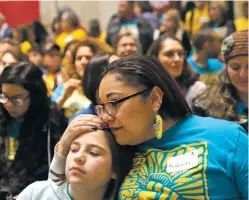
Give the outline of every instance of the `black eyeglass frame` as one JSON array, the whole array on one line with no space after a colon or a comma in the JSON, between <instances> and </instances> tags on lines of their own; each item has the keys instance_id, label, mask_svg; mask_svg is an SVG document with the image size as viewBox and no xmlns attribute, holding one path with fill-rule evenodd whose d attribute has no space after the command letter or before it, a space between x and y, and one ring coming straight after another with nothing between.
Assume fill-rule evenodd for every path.
<instances>
[{"instance_id":1,"label":"black eyeglass frame","mask_svg":"<svg viewBox=\"0 0 249 200\"><path fill-rule=\"evenodd\" d=\"M11 101L11 103L15 106L21 106L23 105L19 105L16 100L18 98L14 97L11 97L3 93L1 94L0 93L0 97L2 95L5 95L7 99L7 101L5 102L1 102L1 101L0 99L0 103L5 104L9 101ZM23 104L25 100L27 100L30 95L29 93L26 97L22 98L20 98L23 102Z\"/></svg>"},{"instance_id":2,"label":"black eyeglass frame","mask_svg":"<svg viewBox=\"0 0 249 200\"><path fill-rule=\"evenodd\" d=\"M95 110L98 116L100 117L102 116L99 116L97 111L97 107L100 107L101 106L104 111L109 115L111 116L115 116L117 113L117 105L131 98L141 94L149 91L153 89L146 89L142 91L136 93L120 99L114 101L110 101L104 104L100 104L95 106ZM116 108L115 109L115 114L113 114L109 113L105 108L107 104L108 106L108 104L112 104L112 107Z\"/></svg>"}]
</instances>

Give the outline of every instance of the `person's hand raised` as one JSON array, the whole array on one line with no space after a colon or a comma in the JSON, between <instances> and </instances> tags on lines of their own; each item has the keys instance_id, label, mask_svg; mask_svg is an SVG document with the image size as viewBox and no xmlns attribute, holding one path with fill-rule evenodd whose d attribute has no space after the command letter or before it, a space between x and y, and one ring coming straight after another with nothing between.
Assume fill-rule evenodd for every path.
<instances>
[{"instance_id":1,"label":"person's hand raised","mask_svg":"<svg viewBox=\"0 0 249 200\"><path fill-rule=\"evenodd\" d=\"M57 151L58 154L62 156L67 156L68 153L70 149L70 146L74 139L78 137L79 135L98 129L103 129L104 127L104 123L102 119L95 115L92 115L82 114L73 119L68 126L60 140L58 144Z\"/></svg>"}]
</instances>

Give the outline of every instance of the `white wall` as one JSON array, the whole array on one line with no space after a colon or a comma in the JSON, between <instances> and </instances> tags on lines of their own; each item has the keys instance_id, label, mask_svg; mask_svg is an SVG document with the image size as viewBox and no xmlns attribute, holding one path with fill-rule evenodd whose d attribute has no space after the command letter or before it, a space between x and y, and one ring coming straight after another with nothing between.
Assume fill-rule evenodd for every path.
<instances>
[{"instance_id":1,"label":"white wall","mask_svg":"<svg viewBox=\"0 0 249 200\"><path fill-rule=\"evenodd\" d=\"M100 22L101 26L103 30L106 29L108 22L109 18L117 11L117 1L54 1L45 1L41 0L40 3L40 7L41 21L43 22L45 26L49 27L52 21L52 20L56 15L56 3L60 9L61 8L65 6L69 6L70 7L76 12L80 19L82 25L86 28L88 23L90 19L97 18Z\"/></svg>"}]
</instances>

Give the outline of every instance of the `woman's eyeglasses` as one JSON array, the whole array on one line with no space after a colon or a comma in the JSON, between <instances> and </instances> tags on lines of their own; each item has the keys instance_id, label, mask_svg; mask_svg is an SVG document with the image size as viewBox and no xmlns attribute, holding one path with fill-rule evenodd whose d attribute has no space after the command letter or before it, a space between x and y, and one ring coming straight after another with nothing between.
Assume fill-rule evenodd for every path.
<instances>
[{"instance_id":1,"label":"woman's eyeglasses","mask_svg":"<svg viewBox=\"0 0 249 200\"><path fill-rule=\"evenodd\" d=\"M104 104L97 105L95 106L95 110L98 116L101 117L102 117L104 112L105 112L111 116L115 116L117 112L117 105L131 98L146 92L150 91L152 89L146 89L144 90L139 92L123 98L115 101L110 101Z\"/></svg>"},{"instance_id":2,"label":"woman's eyeglasses","mask_svg":"<svg viewBox=\"0 0 249 200\"><path fill-rule=\"evenodd\" d=\"M0 94L0 103L5 104L9 101L11 101L14 106L21 106L23 105L25 100L29 97L29 94L26 96L25 97L21 96L13 96L11 97L5 94Z\"/></svg>"}]
</instances>

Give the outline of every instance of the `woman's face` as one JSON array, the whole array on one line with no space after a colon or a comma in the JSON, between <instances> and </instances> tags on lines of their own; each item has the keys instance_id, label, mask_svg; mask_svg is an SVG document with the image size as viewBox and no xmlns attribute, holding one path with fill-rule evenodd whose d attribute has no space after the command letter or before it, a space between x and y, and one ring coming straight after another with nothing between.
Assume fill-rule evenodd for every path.
<instances>
[{"instance_id":1,"label":"woman's face","mask_svg":"<svg viewBox=\"0 0 249 200\"><path fill-rule=\"evenodd\" d=\"M159 60L171 77L175 79L175 78L179 77L182 73L184 64L185 54L184 50L182 46L178 41L171 39L167 39L163 42L160 52L159 50L158 58Z\"/></svg>"},{"instance_id":2,"label":"woman's face","mask_svg":"<svg viewBox=\"0 0 249 200\"><path fill-rule=\"evenodd\" d=\"M152 138L151 133L153 130L153 124L155 116L155 113L152 108L153 104L150 94L147 96L137 95L124 101L116 105L117 112L115 116L111 116L104 112L102 116L103 120L107 123L112 132L115 136L117 142L122 145L136 145L144 142ZM118 100L149 88L139 87L133 87L124 82L119 74L115 73L110 73L105 75L100 84L99 91L99 98L100 104L104 104L110 101Z\"/></svg>"},{"instance_id":3,"label":"woman's face","mask_svg":"<svg viewBox=\"0 0 249 200\"><path fill-rule=\"evenodd\" d=\"M164 15L161 23L163 27L164 32L165 31L168 31L172 29L176 29L176 24L174 24L174 22L170 17L169 15L165 14Z\"/></svg>"},{"instance_id":4,"label":"woman's face","mask_svg":"<svg viewBox=\"0 0 249 200\"><path fill-rule=\"evenodd\" d=\"M227 71L231 82L238 92L243 93L248 93L248 57L246 56L237 56L237 57L230 59L227 64Z\"/></svg>"},{"instance_id":5,"label":"woman's face","mask_svg":"<svg viewBox=\"0 0 249 200\"><path fill-rule=\"evenodd\" d=\"M75 65L76 71L80 77L83 77L84 73L85 67L88 63L90 59L94 56L94 54L91 49L87 46L83 46L79 47L76 53L75 61Z\"/></svg>"},{"instance_id":6,"label":"woman's face","mask_svg":"<svg viewBox=\"0 0 249 200\"><path fill-rule=\"evenodd\" d=\"M209 14L210 20L215 22L216 21L220 19L221 17L221 12L222 14L221 9L222 8L220 8L216 5L211 5L209 9Z\"/></svg>"},{"instance_id":7,"label":"woman's face","mask_svg":"<svg viewBox=\"0 0 249 200\"><path fill-rule=\"evenodd\" d=\"M80 184L89 190L98 188L102 188L106 186L110 180L114 175L112 171L112 154L109 146L109 142L107 137L105 131L101 130L96 131L87 133L81 135L73 141L70 147L70 150L67 156L65 170L67 179L71 185L76 184L74 185Z\"/></svg>"},{"instance_id":8,"label":"woman's face","mask_svg":"<svg viewBox=\"0 0 249 200\"><path fill-rule=\"evenodd\" d=\"M4 68L8 66L17 62L16 58L10 53L8 52L4 54L1 59L1 64L2 64Z\"/></svg>"},{"instance_id":9,"label":"woman's face","mask_svg":"<svg viewBox=\"0 0 249 200\"><path fill-rule=\"evenodd\" d=\"M132 36L123 36L119 41L117 45L116 55L120 57L131 55L137 55L138 53L138 49L137 44L135 40Z\"/></svg>"},{"instance_id":10,"label":"woman's face","mask_svg":"<svg viewBox=\"0 0 249 200\"><path fill-rule=\"evenodd\" d=\"M2 86L2 98L5 99L7 98L9 100L5 103L3 103L3 107L7 110L11 117L16 118L20 118L28 111L30 104L30 99L28 90L16 84L3 83Z\"/></svg>"}]
</instances>

